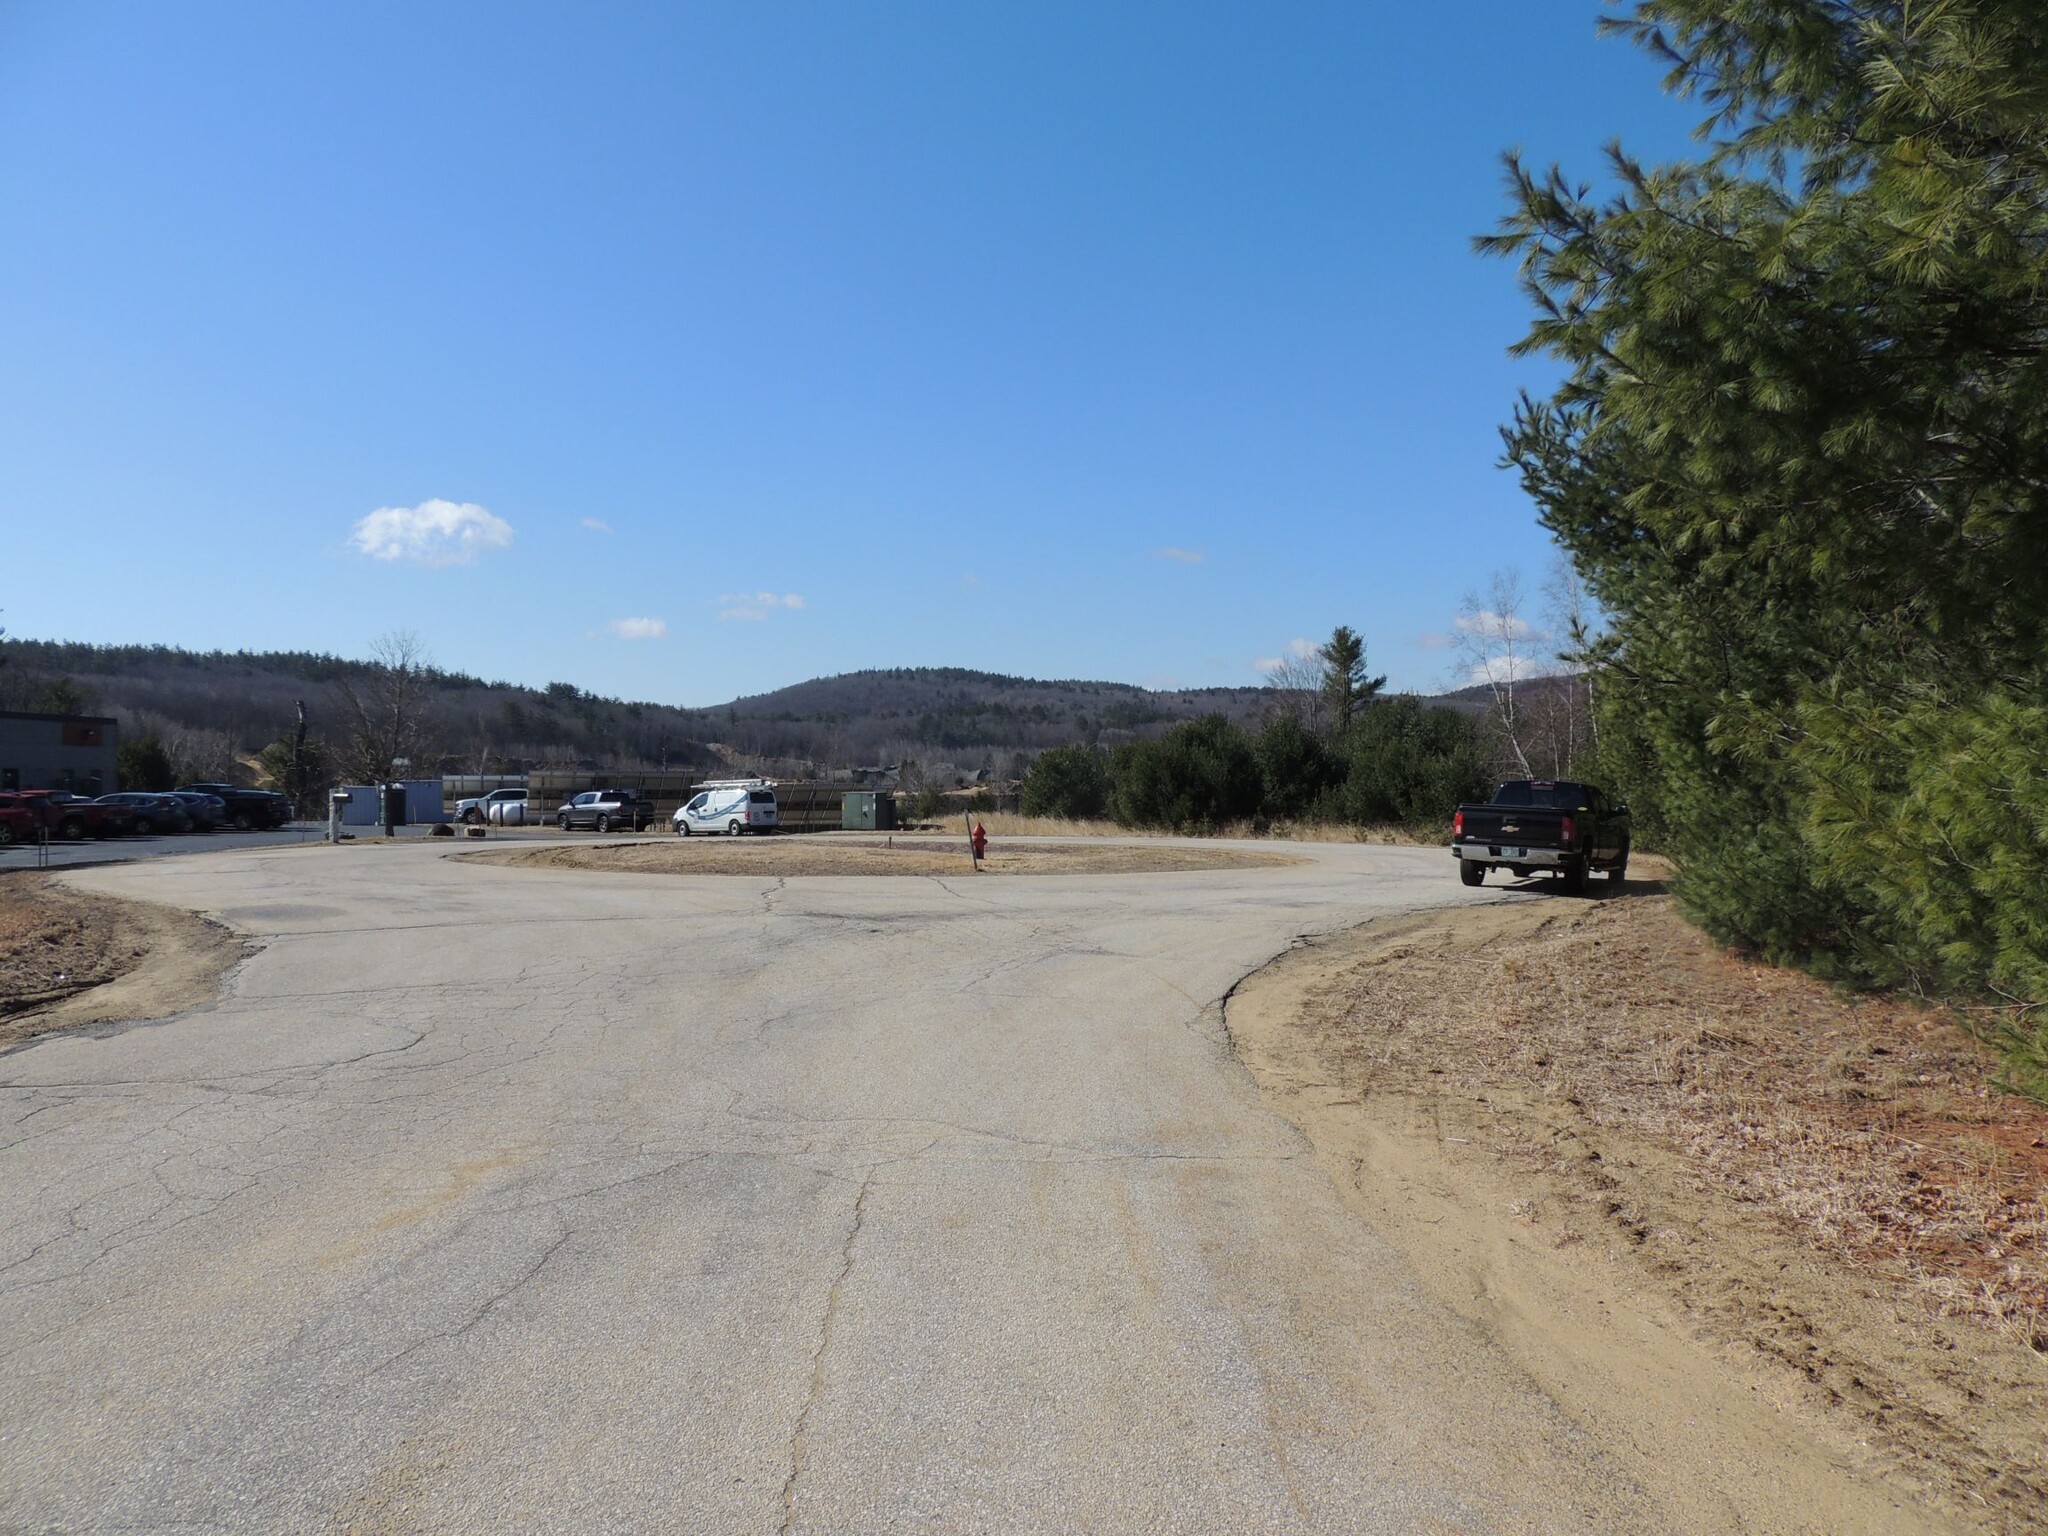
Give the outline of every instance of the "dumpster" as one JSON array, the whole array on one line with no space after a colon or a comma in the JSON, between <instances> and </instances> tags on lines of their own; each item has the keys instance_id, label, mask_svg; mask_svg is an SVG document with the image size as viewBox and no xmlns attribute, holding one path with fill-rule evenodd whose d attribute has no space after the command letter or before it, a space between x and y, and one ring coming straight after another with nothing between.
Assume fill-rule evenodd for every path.
<instances>
[{"instance_id":1,"label":"dumpster","mask_svg":"<svg viewBox=\"0 0 2048 1536\"><path fill-rule=\"evenodd\" d=\"M874 831L892 831L896 828L895 801L893 794L885 792L858 791L845 793L842 798L842 829L847 830Z\"/></svg>"}]
</instances>

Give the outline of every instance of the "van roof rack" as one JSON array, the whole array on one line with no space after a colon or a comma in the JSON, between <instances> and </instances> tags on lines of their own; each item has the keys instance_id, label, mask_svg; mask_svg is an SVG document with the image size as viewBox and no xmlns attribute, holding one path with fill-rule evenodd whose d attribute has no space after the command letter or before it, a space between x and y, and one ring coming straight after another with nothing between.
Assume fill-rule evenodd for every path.
<instances>
[{"instance_id":1,"label":"van roof rack","mask_svg":"<svg viewBox=\"0 0 2048 1536\"><path fill-rule=\"evenodd\" d=\"M700 781L697 789L754 788L772 788L775 781L759 777Z\"/></svg>"}]
</instances>

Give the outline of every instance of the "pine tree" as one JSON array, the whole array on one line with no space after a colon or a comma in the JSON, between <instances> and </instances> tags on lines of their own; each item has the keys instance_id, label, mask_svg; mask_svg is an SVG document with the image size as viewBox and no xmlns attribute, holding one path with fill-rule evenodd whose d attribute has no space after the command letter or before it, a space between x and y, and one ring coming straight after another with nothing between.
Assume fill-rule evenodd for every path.
<instances>
[{"instance_id":1,"label":"pine tree","mask_svg":"<svg viewBox=\"0 0 2048 1536\"><path fill-rule=\"evenodd\" d=\"M1508 456L1613 623L1600 651L1603 752L1628 770L1631 802L1669 835L1686 907L1719 937L1852 977L2048 1002L2048 943L2036 912L2048 883L2048 726L2040 706L2048 696L2048 33L2034 0L1644 0L1610 26L1666 59L1669 85L1707 105L1709 148L1693 163L1649 168L1613 150L1611 196L1509 160L1513 213L1481 247L1518 258L1537 316L1520 349L1562 358L1569 377L1547 401L1524 400L1505 434ZM2015 1077L2048 1087L2048 1026L2018 1025L2012 1043Z\"/></svg>"},{"instance_id":2,"label":"pine tree","mask_svg":"<svg viewBox=\"0 0 2048 1536\"><path fill-rule=\"evenodd\" d=\"M1341 737L1358 711L1378 695L1386 681L1385 676L1367 677L1365 641L1348 627L1340 625L1334 630L1330 640L1316 650L1322 669L1323 714L1326 728L1333 737Z\"/></svg>"}]
</instances>

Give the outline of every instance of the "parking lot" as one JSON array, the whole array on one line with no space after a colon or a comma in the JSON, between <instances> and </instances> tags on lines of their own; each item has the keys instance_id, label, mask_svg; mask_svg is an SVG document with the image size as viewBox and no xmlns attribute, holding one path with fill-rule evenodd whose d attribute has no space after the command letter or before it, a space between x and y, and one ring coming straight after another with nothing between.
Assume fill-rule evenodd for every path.
<instances>
[{"instance_id":1,"label":"parking lot","mask_svg":"<svg viewBox=\"0 0 2048 1536\"><path fill-rule=\"evenodd\" d=\"M216 1005L150 1026L58 1033L6 1055L0 1077L0 1351L9 1354L11 1434L0 1438L0 1526L9 1529L819 1531L1653 1531L1684 1528L1645 1504L1626 1456L1594 1444L1472 1330L1431 1304L1389 1249L1352 1218L1300 1136L1262 1106L1223 1034L1220 1004L1239 979L1301 936L1412 908L1529 898L1457 887L1438 849L1293 846L1271 867L1015 878L688 877L507 865L471 843L360 840L349 848L148 860L79 876L82 888L210 912L256 946Z\"/></svg>"},{"instance_id":2,"label":"parking lot","mask_svg":"<svg viewBox=\"0 0 2048 1536\"><path fill-rule=\"evenodd\" d=\"M129 835L72 842L59 840L43 845L18 842L0 847L0 872L28 868L70 869L93 865L121 863L166 856L273 847L317 840L325 835L324 823L294 822L273 830L192 832L180 834ZM410 836L426 835L427 827L402 829Z\"/></svg>"}]
</instances>

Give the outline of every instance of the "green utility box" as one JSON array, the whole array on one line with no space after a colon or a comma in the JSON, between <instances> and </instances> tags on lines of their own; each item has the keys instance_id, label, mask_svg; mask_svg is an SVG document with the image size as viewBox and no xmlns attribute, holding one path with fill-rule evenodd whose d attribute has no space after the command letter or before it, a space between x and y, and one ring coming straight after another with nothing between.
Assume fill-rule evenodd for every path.
<instances>
[{"instance_id":1,"label":"green utility box","mask_svg":"<svg viewBox=\"0 0 2048 1536\"><path fill-rule=\"evenodd\" d=\"M862 791L845 793L842 798L842 829L847 830L874 831L893 831L896 827L895 800L893 793Z\"/></svg>"}]
</instances>

